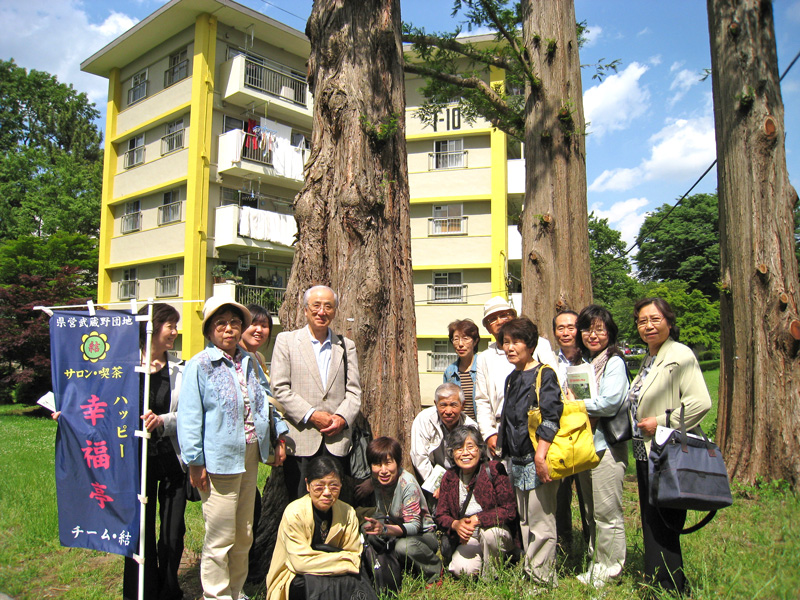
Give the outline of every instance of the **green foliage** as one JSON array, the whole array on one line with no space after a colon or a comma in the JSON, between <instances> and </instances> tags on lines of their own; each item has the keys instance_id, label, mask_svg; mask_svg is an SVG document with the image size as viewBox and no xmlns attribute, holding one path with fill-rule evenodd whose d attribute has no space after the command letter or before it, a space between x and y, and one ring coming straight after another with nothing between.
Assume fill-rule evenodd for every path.
<instances>
[{"instance_id":1,"label":"green foliage","mask_svg":"<svg viewBox=\"0 0 800 600\"><path fill-rule=\"evenodd\" d=\"M589 233L590 263L593 297L595 303L611 308L621 299L631 306L626 309L629 314L634 300L633 295L636 288L636 282L631 276L631 267L628 259L623 256L625 245L620 232L610 227L607 219L600 219L591 212L588 219ZM614 314L618 326L622 325ZM627 314L625 320L631 320Z\"/></svg>"},{"instance_id":2,"label":"green foliage","mask_svg":"<svg viewBox=\"0 0 800 600\"><path fill-rule=\"evenodd\" d=\"M657 209L646 218L640 229L640 249L635 259L641 280L646 281L680 280L687 282L692 289L697 289L713 300L718 300L719 292L716 283L719 279L719 237L718 198L716 194L699 194L687 197L654 231L655 226L671 208L667 203Z\"/></svg>"},{"instance_id":3,"label":"green foliage","mask_svg":"<svg viewBox=\"0 0 800 600\"><path fill-rule=\"evenodd\" d=\"M376 144L381 144L394 137L399 129L400 117L399 113L393 113L377 123L377 125L371 122L366 115L361 115L360 120L361 124L371 141Z\"/></svg>"},{"instance_id":4,"label":"green foliage","mask_svg":"<svg viewBox=\"0 0 800 600\"><path fill-rule=\"evenodd\" d=\"M661 297L670 304L676 315L676 322L680 332L680 341L685 344L694 348L701 347L708 350L719 351L720 333L720 321L719 302L711 300L697 289L690 290L686 282L673 280L649 284L645 287L645 297Z\"/></svg>"},{"instance_id":5,"label":"green foliage","mask_svg":"<svg viewBox=\"0 0 800 600\"><path fill-rule=\"evenodd\" d=\"M18 67L13 61L0 61L0 239L32 234L45 235L60 231L96 234L99 228L100 198L102 179L102 137L94 122L100 114L83 93L77 93L71 86L59 83L55 77L47 73Z\"/></svg>"},{"instance_id":6,"label":"green foliage","mask_svg":"<svg viewBox=\"0 0 800 600\"><path fill-rule=\"evenodd\" d=\"M97 240L86 235L77 233L58 232L46 238L28 235L0 243L0 285L19 283L21 275L41 276L50 280L61 274L64 267L73 268L76 275L75 282L81 289L75 291L81 296L90 296L94 294L97 281L98 261Z\"/></svg>"}]
</instances>

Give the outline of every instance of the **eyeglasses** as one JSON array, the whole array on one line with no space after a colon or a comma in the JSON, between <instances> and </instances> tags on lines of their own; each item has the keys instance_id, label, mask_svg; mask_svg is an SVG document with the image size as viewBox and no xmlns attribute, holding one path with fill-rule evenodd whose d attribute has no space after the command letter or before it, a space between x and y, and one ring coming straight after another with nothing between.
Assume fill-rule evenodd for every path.
<instances>
[{"instance_id":1,"label":"eyeglasses","mask_svg":"<svg viewBox=\"0 0 800 600\"><path fill-rule=\"evenodd\" d=\"M314 313L318 313L321 311L325 314L331 314L335 310L335 306L329 303L324 303L314 302L316 303L306 305L308 306L306 307Z\"/></svg>"},{"instance_id":2,"label":"eyeglasses","mask_svg":"<svg viewBox=\"0 0 800 600\"><path fill-rule=\"evenodd\" d=\"M326 488L333 494L339 493L341 489L341 483L310 483L309 486L311 491L316 494L322 494Z\"/></svg>"},{"instance_id":3,"label":"eyeglasses","mask_svg":"<svg viewBox=\"0 0 800 600\"><path fill-rule=\"evenodd\" d=\"M496 313L490 315L485 318L487 324L492 324L499 320L499 319L510 320L514 318L514 314L513 311L508 310Z\"/></svg>"},{"instance_id":4,"label":"eyeglasses","mask_svg":"<svg viewBox=\"0 0 800 600\"><path fill-rule=\"evenodd\" d=\"M593 334L598 337L605 337L608 335L608 331L604 329L598 329L592 328L594 329L580 329L581 333L589 337Z\"/></svg>"},{"instance_id":5,"label":"eyeglasses","mask_svg":"<svg viewBox=\"0 0 800 600\"><path fill-rule=\"evenodd\" d=\"M229 320L225 320L221 319L214 322L213 324L217 332L221 332L226 330L229 326L233 329L241 329L243 322L239 318L234 318Z\"/></svg>"},{"instance_id":6,"label":"eyeglasses","mask_svg":"<svg viewBox=\"0 0 800 600\"><path fill-rule=\"evenodd\" d=\"M457 448L453 450L453 455L461 455L466 452L471 453L469 454L474 454L479 451L478 446L472 443L468 443L461 447L462 448Z\"/></svg>"},{"instance_id":7,"label":"eyeglasses","mask_svg":"<svg viewBox=\"0 0 800 600\"><path fill-rule=\"evenodd\" d=\"M467 337L453 336L452 341L454 345L461 343L465 343L474 342L473 338Z\"/></svg>"},{"instance_id":8,"label":"eyeglasses","mask_svg":"<svg viewBox=\"0 0 800 600\"><path fill-rule=\"evenodd\" d=\"M649 323L656 327L661 324L664 319L658 316L652 317L645 317L637 321L637 328L642 328L646 327L648 323Z\"/></svg>"}]
</instances>

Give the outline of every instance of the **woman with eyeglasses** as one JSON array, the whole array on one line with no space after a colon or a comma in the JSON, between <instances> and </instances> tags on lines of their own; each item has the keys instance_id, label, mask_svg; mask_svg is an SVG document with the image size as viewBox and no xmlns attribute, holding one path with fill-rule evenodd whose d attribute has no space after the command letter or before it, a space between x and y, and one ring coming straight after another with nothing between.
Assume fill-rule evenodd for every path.
<instances>
[{"instance_id":1,"label":"woman with eyeglasses","mask_svg":"<svg viewBox=\"0 0 800 600\"><path fill-rule=\"evenodd\" d=\"M463 425L455 428L447 437L447 450L454 465L442 478L435 519L437 524L445 533L447 540L442 539L442 553L451 555L448 569L455 577L480 575L487 576L493 574L497 563L514 550L514 542L511 531L516 517L516 502L512 486L503 464L495 460L488 460L487 447L477 428L472 425Z\"/></svg>"},{"instance_id":2,"label":"woman with eyeglasses","mask_svg":"<svg viewBox=\"0 0 800 600\"><path fill-rule=\"evenodd\" d=\"M685 426L689 429L696 427L711 407L711 400L697 360L690 348L678 342L679 333L674 312L666 301L658 297L641 299L634 307L634 321L641 337L648 347L648 353L631 387L629 396L634 424L633 453L635 457L644 544L645 576L649 582L664 589L683 595L689 590L684 571L679 532L685 524L686 510L657 508L649 503L648 453L651 442L658 426L679 428L680 410L684 406Z\"/></svg>"},{"instance_id":3,"label":"woman with eyeglasses","mask_svg":"<svg viewBox=\"0 0 800 600\"><path fill-rule=\"evenodd\" d=\"M457 359L446 368L443 377L443 383L454 383L460 386L464 395L464 403L461 411L471 418L475 420L475 413L473 401L473 393L477 370L477 350L480 339L478 327L470 318L451 322L448 326L449 339L457 355Z\"/></svg>"},{"instance_id":4,"label":"woman with eyeglasses","mask_svg":"<svg viewBox=\"0 0 800 600\"><path fill-rule=\"evenodd\" d=\"M577 342L584 359L592 363L597 387L597 396L585 400L585 405L590 418L595 425L594 438L595 449L601 461L594 469L578 474L581 492L590 525L590 562L588 570L578 576L578 581L598 588L621 574L626 554L626 543L622 502L623 480L628 462L628 442L610 444L606 441L604 427L597 420L615 416L620 409L628 393L629 385L625 363L617 344L618 328L608 310L598 305L590 305L579 313L576 324L579 334Z\"/></svg>"},{"instance_id":5,"label":"woman with eyeglasses","mask_svg":"<svg viewBox=\"0 0 800 600\"><path fill-rule=\"evenodd\" d=\"M178 408L177 429L182 458L188 466L191 483L201 494L205 531L200 574L205 598L238 599L248 572L248 554L253 538L253 519L258 463L267 461L272 449L275 456L272 464L279 465L286 456L282 436L288 428L269 402L269 385L260 370L254 367L252 356L238 347L243 330L250 325L251 315L244 306L227 298L211 297L204 303L202 328L207 341L206 348L193 357L185 367Z\"/></svg>"},{"instance_id":6,"label":"woman with eyeglasses","mask_svg":"<svg viewBox=\"0 0 800 600\"><path fill-rule=\"evenodd\" d=\"M308 494L290 503L283 513L266 582L268 600L304 600L308 598L348 599L359 598L366 600L376 597L369 582L360 578L360 555L362 547L357 516L353 508L338 499L342 488L342 469L337 458L326 456L312 458L307 469L305 481Z\"/></svg>"}]
</instances>

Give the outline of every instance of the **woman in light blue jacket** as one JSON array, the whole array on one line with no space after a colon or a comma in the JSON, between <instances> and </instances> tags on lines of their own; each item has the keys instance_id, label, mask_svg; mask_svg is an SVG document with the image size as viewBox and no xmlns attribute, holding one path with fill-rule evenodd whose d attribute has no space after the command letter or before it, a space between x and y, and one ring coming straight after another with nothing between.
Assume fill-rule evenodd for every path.
<instances>
[{"instance_id":1,"label":"woman in light blue jacket","mask_svg":"<svg viewBox=\"0 0 800 600\"><path fill-rule=\"evenodd\" d=\"M274 448L276 466L286 457L282 436L288 428L269 402L269 386L261 371L254 366L252 356L238 347L242 332L250 325L251 315L245 307L227 298L212 297L205 304L203 312L203 332L208 341L206 348L191 359L184 369L177 423L182 458L189 467L190 483L200 491L206 530L201 561L201 579L205 598L238 599L248 572L248 554L253 538L253 512L259 461L265 463Z\"/></svg>"}]
</instances>

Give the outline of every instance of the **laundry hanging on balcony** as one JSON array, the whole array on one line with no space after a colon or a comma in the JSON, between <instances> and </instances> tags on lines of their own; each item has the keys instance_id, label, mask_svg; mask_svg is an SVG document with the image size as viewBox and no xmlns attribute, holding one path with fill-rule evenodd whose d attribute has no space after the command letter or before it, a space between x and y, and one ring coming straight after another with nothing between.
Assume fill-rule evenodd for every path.
<instances>
[{"instance_id":1,"label":"laundry hanging on balcony","mask_svg":"<svg viewBox=\"0 0 800 600\"><path fill-rule=\"evenodd\" d=\"M239 221L239 236L261 241L268 241L287 246L292 246L297 232L296 222L293 215L282 214L274 212L246 207L241 207Z\"/></svg>"}]
</instances>

